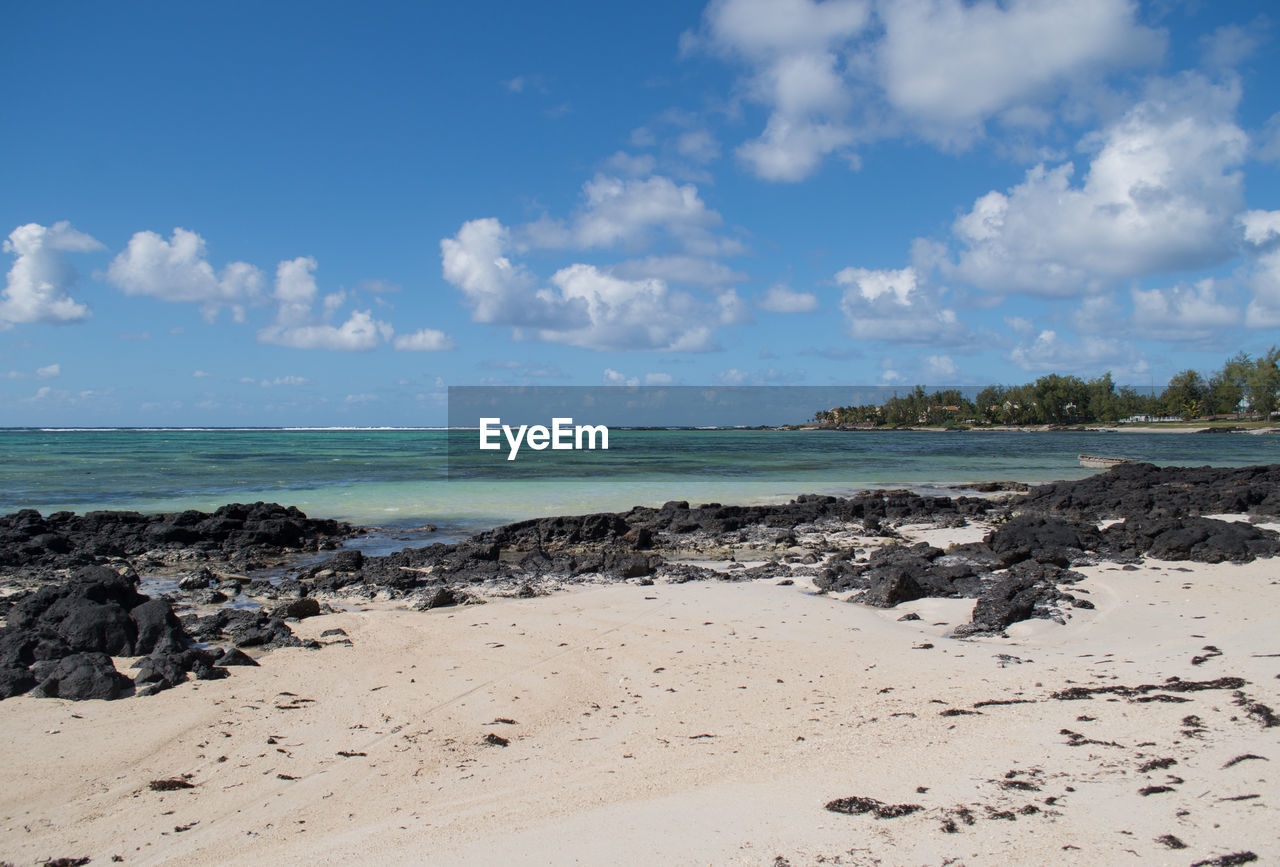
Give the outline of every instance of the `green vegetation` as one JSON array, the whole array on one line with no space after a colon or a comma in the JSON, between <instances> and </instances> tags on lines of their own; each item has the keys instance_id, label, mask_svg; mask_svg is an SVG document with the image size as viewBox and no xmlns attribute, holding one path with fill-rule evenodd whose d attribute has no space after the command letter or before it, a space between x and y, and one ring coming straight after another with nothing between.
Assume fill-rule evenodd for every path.
<instances>
[{"instance_id":1,"label":"green vegetation","mask_svg":"<svg viewBox=\"0 0 1280 867\"><path fill-rule=\"evenodd\" d=\"M1149 422L1204 420L1269 420L1280 402L1280 349L1274 347L1256 359L1243 352L1228 360L1219 371L1206 378L1190 368L1177 374L1160 394L1143 394L1128 385L1117 389L1110 374L1086 381L1074 376L1048 375L1021 386L988 386L970 400L957 388L926 393L921 386L878 405L840 407L815 413L815 421L832 426L973 425L1020 425L1114 423L1129 420Z\"/></svg>"}]
</instances>

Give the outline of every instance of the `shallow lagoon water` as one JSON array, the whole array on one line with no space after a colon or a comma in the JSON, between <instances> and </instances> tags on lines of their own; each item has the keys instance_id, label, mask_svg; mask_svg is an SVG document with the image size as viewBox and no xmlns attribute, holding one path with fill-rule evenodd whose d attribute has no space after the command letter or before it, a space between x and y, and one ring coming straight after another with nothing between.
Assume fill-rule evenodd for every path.
<instances>
[{"instance_id":1,"label":"shallow lagoon water","mask_svg":"<svg viewBox=\"0 0 1280 867\"><path fill-rule=\"evenodd\" d=\"M385 544L392 548L402 535L447 541L495 524L539 516L617 510L681 499L693 502L755 503L785 500L802 493L847 494L870 488L900 487L923 491L966 482L1006 480L1032 482L1079 478L1098 471L1079 467L1079 453L1128 457L1160 464L1236 466L1280 461L1280 438L1274 435L1080 432L910 432L614 430L609 451L523 454L518 462L472 465L454 461L451 475L445 430L22 430L0 430L0 514L31 507L46 513L61 510L130 509L151 512L214 508L229 502L274 501L298 507L312 517L329 517L387 529ZM424 523L437 526L435 534L415 531Z\"/></svg>"}]
</instances>

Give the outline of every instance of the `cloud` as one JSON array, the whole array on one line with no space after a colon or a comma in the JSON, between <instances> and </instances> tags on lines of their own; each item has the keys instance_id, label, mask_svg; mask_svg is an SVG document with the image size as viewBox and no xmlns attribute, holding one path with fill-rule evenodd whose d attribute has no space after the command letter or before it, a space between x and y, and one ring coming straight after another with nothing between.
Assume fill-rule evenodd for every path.
<instances>
[{"instance_id":1,"label":"cloud","mask_svg":"<svg viewBox=\"0 0 1280 867\"><path fill-rule=\"evenodd\" d=\"M1237 220L1245 241L1253 248L1248 251L1256 256L1247 274L1247 284L1254 294L1245 311L1245 324L1251 328L1280 328L1280 211L1253 210L1243 213Z\"/></svg>"},{"instance_id":2,"label":"cloud","mask_svg":"<svg viewBox=\"0 0 1280 867\"><path fill-rule=\"evenodd\" d=\"M708 130L701 129L684 132L677 137L675 146L678 154L694 163L703 164L713 161L720 156L720 147L718 142Z\"/></svg>"},{"instance_id":3,"label":"cloud","mask_svg":"<svg viewBox=\"0 0 1280 867\"><path fill-rule=\"evenodd\" d=\"M839 47L863 31L871 21L871 4L865 0L828 0L822 4L804 0L723 0L709 4L704 14L703 36L685 35L686 52L703 45L714 53L742 62L748 69L743 88L752 100L766 106L771 111L763 135L738 147L737 155L758 177L775 181L798 181L811 174L824 156L849 145L854 136L845 119L851 100L840 68Z\"/></svg>"},{"instance_id":4,"label":"cloud","mask_svg":"<svg viewBox=\"0 0 1280 867\"><path fill-rule=\"evenodd\" d=\"M869 22L871 8L868 0L829 0L822 2L807 0L716 0L709 4L704 14L707 36L715 49L736 53L749 58L766 60L782 56L791 56L825 48L860 33ZM693 34L685 36L686 51L692 48Z\"/></svg>"},{"instance_id":5,"label":"cloud","mask_svg":"<svg viewBox=\"0 0 1280 867\"><path fill-rule=\"evenodd\" d=\"M905 381L905 377L897 368L896 362L888 356L881 360L880 365L881 369L880 380L881 384L890 385L900 383Z\"/></svg>"},{"instance_id":6,"label":"cloud","mask_svg":"<svg viewBox=\"0 0 1280 867\"><path fill-rule=\"evenodd\" d=\"M712 348L711 337L713 326L733 320L737 313L736 305L731 303L724 309L709 311L707 305L686 292L670 290L665 281L656 279L626 280L613 276L592 265L576 264L557 271L550 279L558 298L568 307L585 312L586 320L579 326L537 329L538 339L606 351L645 350L702 351Z\"/></svg>"},{"instance_id":7,"label":"cloud","mask_svg":"<svg viewBox=\"0 0 1280 867\"><path fill-rule=\"evenodd\" d=\"M353 311L345 322L336 326L323 320L334 315L345 299L345 292L333 293L322 299L322 314L318 317L313 311L319 292L313 273L318 264L312 257L299 257L278 263L273 297L278 303L276 323L258 331L258 342L300 349L320 349L336 351L369 351L392 338L394 331L388 323L374 319L370 310Z\"/></svg>"},{"instance_id":8,"label":"cloud","mask_svg":"<svg viewBox=\"0 0 1280 867\"><path fill-rule=\"evenodd\" d=\"M581 203L566 220L548 215L510 229L494 217L466 221L453 237L440 240L443 277L461 290L475 322L511 326L517 340L538 340L603 350L703 351L713 348L712 334L715 328L752 321L749 307L729 284L745 278L718 259L744 251L742 242L714 231L722 222L720 215L706 205L693 184L678 184L667 177L625 178L599 173L583 185ZM587 264L570 258L547 278L537 276L517 258L533 252L612 249L641 250L656 247L654 253L612 264ZM706 295L689 292L683 286L710 287Z\"/></svg>"},{"instance_id":9,"label":"cloud","mask_svg":"<svg viewBox=\"0 0 1280 867\"><path fill-rule=\"evenodd\" d=\"M776 313L807 313L816 310L818 306L818 298L812 293L794 291L781 283L771 287L761 296L757 298L756 305L763 310Z\"/></svg>"},{"instance_id":10,"label":"cloud","mask_svg":"<svg viewBox=\"0 0 1280 867\"><path fill-rule=\"evenodd\" d=\"M801 181L813 174L824 157L853 142L852 131L839 124L799 121L778 115L771 117L763 133L759 138L743 144L737 150L738 155L761 179L783 182Z\"/></svg>"},{"instance_id":11,"label":"cloud","mask_svg":"<svg viewBox=\"0 0 1280 867\"><path fill-rule=\"evenodd\" d=\"M473 320L482 323L525 326L586 324L586 309L556 297L548 290L535 290L536 278L523 266L512 262L506 254L511 244L511 232L494 217L467 221L455 236L441 240L442 271L445 279L463 291L466 303L471 307Z\"/></svg>"},{"instance_id":12,"label":"cloud","mask_svg":"<svg viewBox=\"0 0 1280 867\"><path fill-rule=\"evenodd\" d=\"M839 154L858 167L849 149L859 142L909 130L944 146L964 145L985 133L985 124L994 118L1012 129L1044 127L1059 96L1079 96L1111 72L1154 64L1164 56L1165 34L1136 22L1137 5L1131 0L1089 0L1068 4L1037 0L966 3L956 0L897 0L873 5L865 0L717 0L706 7L700 31L682 36L683 53L705 51L742 65L745 70L736 90L769 112L762 134L736 148L739 159L761 179L798 182L814 173L828 155Z\"/></svg>"},{"instance_id":13,"label":"cloud","mask_svg":"<svg viewBox=\"0 0 1280 867\"><path fill-rule=\"evenodd\" d=\"M1211 67L1233 67L1252 57L1267 40L1267 22L1265 16L1260 16L1247 27L1236 24L1229 24L1221 26L1200 38L1205 64Z\"/></svg>"},{"instance_id":14,"label":"cloud","mask_svg":"<svg viewBox=\"0 0 1280 867\"><path fill-rule=\"evenodd\" d=\"M654 278L676 283L716 286L748 280L747 275L713 259L686 255L658 255L619 262L610 269L612 273L625 279L637 279Z\"/></svg>"},{"instance_id":15,"label":"cloud","mask_svg":"<svg viewBox=\"0 0 1280 867\"><path fill-rule=\"evenodd\" d=\"M1280 111L1270 117L1259 134L1255 155L1258 159L1268 162L1280 163Z\"/></svg>"},{"instance_id":16,"label":"cloud","mask_svg":"<svg viewBox=\"0 0 1280 867\"><path fill-rule=\"evenodd\" d=\"M34 373L29 373L25 371L11 370L3 374L3 378L11 379L26 379L30 378L43 379L50 379L58 377L61 372L60 364L54 363L37 369Z\"/></svg>"},{"instance_id":17,"label":"cloud","mask_svg":"<svg viewBox=\"0 0 1280 867\"><path fill-rule=\"evenodd\" d=\"M1132 345L1119 339L1087 335L1065 339L1052 330L1043 330L1029 343L1021 343L1010 352L1009 359L1020 368L1027 371L1087 375L1097 375L1109 370L1118 376L1132 376L1144 373L1150 368L1139 351Z\"/></svg>"},{"instance_id":18,"label":"cloud","mask_svg":"<svg viewBox=\"0 0 1280 867\"><path fill-rule=\"evenodd\" d=\"M1178 286L1169 289L1133 290L1133 324L1136 332L1152 338L1178 341L1204 339L1230 328L1237 328L1241 323L1241 310L1218 299L1217 283L1212 279L1203 279L1192 287Z\"/></svg>"},{"instance_id":19,"label":"cloud","mask_svg":"<svg viewBox=\"0 0 1280 867\"><path fill-rule=\"evenodd\" d=\"M639 385L639 379L636 377L629 377L622 373L611 368L607 368L603 371L602 378L602 384L609 386L629 386L633 387Z\"/></svg>"},{"instance_id":20,"label":"cloud","mask_svg":"<svg viewBox=\"0 0 1280 867\"><path fill-rule=\"evenodd\" d=\"M652 174L656 167L656 159L652 155L646 154L633 155L621 150L616 152L604 162L605 167L623 177L643 177Z\"/></svg>"},{"instance_id":21,"label":"cloud","mask_svg":"<svg viewBox=\"0 0 1280 867\"><path fill-rule=\"evenodd\" d=\"M23 403L44 403L72 407L89 407L99 410L104 409L104 399L111 397L115 391L114 387L99 390L91 389L84 389L77 391L72 391L64 389L57 389L50 386L40 386L32 396L19 399ZM118 405L109 408L115 411L119 409Z\"/></svg>"},{"instance_id":22,"label":"cloud","mask_svg":"<svg viewBox=\"0 0 1280 867\"><path fill-rule=\"evenodd\" d=\"M806 371L802 369L782 370L771 368L759 371L748 371L736 368L729 368L718 372L714 378L717 384L730 386L749 385L782 385L803 382L806 377Z\"/></svg>"},{"instance_id":23,"label":"cloud","mask_svg":"<svg viewBox=\"0 0 1280 867\"><path fill-rule=\"evenodd\" d=\"M403 286L380 279L367 279L359 282L355 288L356 292L364 292L375 295L392 294L402 291Z\"/></svg>"},{"instance_id":24,"label":"cloud","mask_svg":"<svg viewBox=\"0 0 1280 867\"><path fill-rule=\"evenodd\" d=\"M348 404L360 404L380 401L380 399L377 395L366 393L360 393L356 394L347 394L344 401Z\"/></svg>"},{"instance_id":25,"label":"cloud","mask_svg":"<svg viewBox=\"0 0 1280 867\"><path fill-rule=\"evenodd\" d=\"M146 295L166 301L197 304L206 320L212 321L223 307L230 307L237 321L243 321L245 304L257 299L264 285L264 278L259 268L244 262L230 262L218 274L207 260L207 244L199 234L182 228L175 228L168 242L156 232L144 231L135 233L124 250L112 260L106 274L108 281L129 295Z\"/></svg>"},{"instance_id":26,"label":"cloud","mask_svg":"<svg viewBox=\"0 0 1280 867\"><path fill-rule=\"evenodd\" d=\"M67 221L61 221L47 227L32 222L14 229L2 245L3 251L17 256L7 275L6 287L0 294L0 330L6 330L16 323L67 323L89 318L90 312L87 306L72 299L68 293L77 280L77 273L67 259L66 253L90 252L104 248L102 244L90 236L73 229Z\"/></svg>"},{"instance_id":27,"label":"cloud","mask_svg":"<svg viewBox=\"0 0 1280 867\"><path fill-rule=\"evenodd\" d=\"M1002 112L1042 100L1078 80L1094 79L1109 69L1154 64L1163 57L1164 34L1136 23L1137 5L1129 0L1081 0L1069 4L1040 0L1011 0L1005 3L964 4L958 0L898 0L878 7L886 33L876 55L887 101L927 136L943 143L974 134L984 121Z\"/></svg>"},{"instance_id":28,"label":"cloud","mask_svg":"<svg viewBox=\"0 0 1280 867\"><path fill-rule=\"evenodd\" d=\"M553 273L548 285L540 286L537 278L522 265L508 258L513 234L496 219L488 218L466 222L455 236L441 241L442 269L445 279L461 289L474 321L514 327L516 339L539 340L610 351L644 350L697 351L711 349L713 328L748 320L747 307L732 289L707 300L671 286L659 277L624 277L606 268L576 262ZM660 261L664 266L687 267L691 261ZM628 270L632 273L640 266L633 262Z\"/></svg>"},{"instance_id":29,"label":"cloud","mask_svg":"<svg viewBox=\"0 0 1280 867\"><path fill-rule=\"evenodd\" d=\"M566 374L555 364L534 362L526 360L509 360L486 360L481 362L479 366L486 369L510 371L513 375L527 379L560 378L565 378ZM443 381L437 378L437 387L443 387Z\"/></svg>"},{"instance_id":30,"label":"cloud","mask_svg":"<svg viewBox=\"0 0 1280 867\"><path fill-rule=\"evenodd\" d=\"M1248 283L1254 294L1245 312L1245 322L1249 328L1280 328L1280 247L1272 249L1258 257Z\"/></svg>"},{"instance_id":31,"label":"cloud","mask_svg":"<svg viewBox=\"0 0 1280 867\"><path fill-rule=\"evenodd\" d=\"M974 342L976 336L959 321L954 310L941 306L934 292L927 288L914 266L898 270L876 270L848 267L835 274L837 284L845 287L840 306L846 317L849 334L858 339L918 345L968 346Z\"/></svg>"},{"instance_id":32,"label":"cloud","mask_svg":"<svg viewBox=\"0 0 1280 867\"><path fill-rule=\"evenodd\" d=\"M395 337L393 344L396 350L419 351L444 351L454 349L457 344L445 333L438 330L426 328L417 331L411 334L406 334Z\"/></svg>"},{"instance_id":33,"label":"cloud","mask_svg":"<svg viewBox=\"0 0 1280 867\"><path fill-rule=\"evenodd\" d=\"M1256 246L1262 246L1280 238L1280 210L1276 211L1250 210L1240 215L1237 219L1245 241Z\"/></svg>"},{"instance_id":34,"label":"cloud","mask_svg":"<svg viewBox=\"0 0 1280 867\"><path fill-rule=\"evenodd\" d=\"M600 173L583 185L581 204L569 222L546 217L522 227L519 233L521 243L530 247L549 249L582 249L618 247L635 248L649 245L660 232L690 252L709 253L721 248L708 231L721 223L721 215L707 207L694 184L678 185L669 178L657 175L642 179L617 177Z\"/></svg>"},{"instance_id":35,"label":"cloud","mask_svg":"<svg viewBox=\"0 0 1280 867\"><path fill-rule=\"evenodd\" d=\"M1214 265L1233 255L1236 234L1235 217L1243 203L1242 179L1237 169L1245 157L1247 137L1232 120L1240 89L1232 83L1217 85L1192 74L1172 82L1157 82L1145 99L1099 135L1086 141L1095 152L1082 183L1073 186L1074 167L1070 162L1051 168L1042 164L1028 171L1023 182L1004 193L990 191L954 223L954 234L964 247L951 273L985 290L1052 296L1077 295L1096 291L1120 279Z\"/></svg>"},{"instance_id":36,"label":"cloud","mask_svg":"<svg viewBox=\"0 0 1280 867\"><path fill-rule=\"evenodd\" d=\"M198 370L193 371L192 376L195 378L207 378L213 375L203 370L196 369Z\"/></svg>"},{"instance_id":37,"label":"cloud","mask_svg":"<svg viewBox=\"0 0 1280 867\"><path fill-rule=\"evenodd\" d=\"M347 320L339 326L323 324L288 327L272 326L258 331L259 342L299 349L320 349L338 351L368 351L377 347L380 343L391 339L394 332L389 324L372 318L370 310L352 312Z\"/></svg>"},{"instance_id":38,"label":"cloud","mask_svg":"<svg viewBox=\"0 0 1280 867\"><path fill-rule=\"evenodd\" d=\"M264 388L277 387L295 387L307 384L310 380L307 377L291 376L277 377L271 380L265 379L257 381L257 384ZM250 383L256 382L251 378L241 378L239 382Z\"/></svg>"},{"instance_id":39,"label":"cloud","mask_svg":"<svg viewBox=\"0 0 1280 867\"><path fill-rule=\"evenodd\" d=\"M921 369L925 377L934 383L940 384L953 382L959 374L959 367L949 355L930 355L923 357Z\"/></svg>"}]
</instances>

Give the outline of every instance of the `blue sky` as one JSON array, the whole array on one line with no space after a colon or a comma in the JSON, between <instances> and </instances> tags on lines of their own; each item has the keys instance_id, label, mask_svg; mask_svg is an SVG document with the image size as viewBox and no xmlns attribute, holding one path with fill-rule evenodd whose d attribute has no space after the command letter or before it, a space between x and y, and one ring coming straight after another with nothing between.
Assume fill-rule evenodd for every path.
<instances>
[{"instance_id":1,"label":"blue sky","mask_svg":"<svg viewBox=\"0 0 1280 867\"><path fill-rule=\"evenodd\" d=\"M1259 353L1280 340L1280 19L1262 2L720 0L716 2L424 4L413 3L25 4L7 7L0 36L6 122L0 145L0 425L442 425L445 386L488 384L971 384L1024 382L1051 370L1148 386L1188 367L1211 371L1238 350Z\"/></svg>"}]
</instances>

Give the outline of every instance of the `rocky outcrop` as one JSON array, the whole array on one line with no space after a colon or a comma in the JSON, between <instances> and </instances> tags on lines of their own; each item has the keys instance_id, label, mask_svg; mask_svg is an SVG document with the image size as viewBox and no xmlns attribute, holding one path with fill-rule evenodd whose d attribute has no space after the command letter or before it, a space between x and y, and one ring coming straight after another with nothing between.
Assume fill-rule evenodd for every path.
<instances>
[{"instance_id":1,"label":"rocky outcrop","mask_svg":"<svg viewBox=\"0 0 1280 867\"><path fill-rule=\"evenodd\" d=\"M228 640L238 647L314 646L296 639L283 620L260 611L223 610L207 618L192 617L189 625L176 615L168 598L149 598L138 593L136 580L102 566L88 566L75 570L66 581L45 585L14 604L0 633L0 699L22 694L69 699L115 699L130 695L149 695L195 678L209 680L228 676L227 665L256 664L239 650L197 646L196 641ZM141 657L132 678L116 670L111 657ZM319 608L315 600L304 599L285 605L303 613Z\"/></svg>"},{"instance_id":2,"label":"rocky outcrop","mask_svg":"<svg viewBox=\"0 0 1280 867\"><path fill-rule=\"evenodd\" d=\"M339 521L310 519L296 508L260 502L252 504L230 504L210 513L195 511L158 515L121 511L96 511L82 515L61 511L45 517L30 508L0 518L0 570L50 576L57 570L109 562L113 559L135 557L150 552L184 550L203 557L228 562L244 562L289 551L322 550L356 534L356 529Z\"/></svg>"},{"instance_id":3,"label":"rocky outcrop","mask_svg":"<svg viewBox=\"0 0 1280 867\"><path fill-rule=\"evenodd\" d=\"M1280 516L1280 464L1234 468L1210 467L1160 467L1146 463L1127 463L1077 481L1051 483L1036 487L1015 502L1015 507L1022 512L1049 514L1080 521L1135 517L1168 518L1231 513Z\"/></svg>"}]
</instances>

